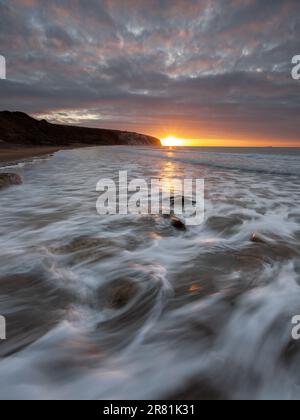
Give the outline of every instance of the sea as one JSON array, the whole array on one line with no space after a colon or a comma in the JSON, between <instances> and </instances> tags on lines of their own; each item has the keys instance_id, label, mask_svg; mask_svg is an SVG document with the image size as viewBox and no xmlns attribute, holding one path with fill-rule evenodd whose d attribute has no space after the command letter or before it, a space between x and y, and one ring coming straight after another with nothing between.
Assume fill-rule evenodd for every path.
<instances>
[{"instance_id":1,"label":"sea","mask_svg":"<svg viewBox=\"0 0 300 420\"><path fill-rule=\"evenodd\" d=\"M0 399L32 399L133 400L170 399L174 400L233 399L300 399L300 342L293 337L293 318L300 314L300 149L163 148L114 146L60 151L54 155L1 166L0 172L15 172L23 176L24 184L0 191L0 314L6 321L6 340L0 340ZM183 230L176 229L168 218L157 215L99 215L96 209L98 181L103 178L118 179L119 171L127 171L130 178L154 179L189 178L205 180L205 217L203 223Z\"/></svg>"}]
</instances>

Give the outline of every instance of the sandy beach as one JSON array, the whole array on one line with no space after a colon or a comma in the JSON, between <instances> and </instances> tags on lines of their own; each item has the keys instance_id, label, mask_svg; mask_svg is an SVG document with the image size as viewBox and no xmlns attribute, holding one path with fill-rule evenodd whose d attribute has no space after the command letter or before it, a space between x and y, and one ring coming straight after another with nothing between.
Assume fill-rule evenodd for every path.
<instances>
[{"instance_id":1,"label":"sandy beach","mask_svg":"<svg viewBox=\"0 0 300 420\"><path fill-rule=\"evenodd\" d=\"M45 155L52 154L60 150L60 148L48 147L23 147L0 147L0 163L8 163L30 158L37 157Z\"/></svg>"}]
</instances>

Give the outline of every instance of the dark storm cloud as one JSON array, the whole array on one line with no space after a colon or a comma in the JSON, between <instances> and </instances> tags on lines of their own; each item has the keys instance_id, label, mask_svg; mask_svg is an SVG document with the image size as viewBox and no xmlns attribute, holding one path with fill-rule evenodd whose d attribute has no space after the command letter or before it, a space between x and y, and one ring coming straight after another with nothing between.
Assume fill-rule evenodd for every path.
<instances>
[{"instance_id":1,"label":"dark storm cloud","mask_svg":"<svg viewBox=\"0 0 300 420\"><path fill-rule=\"evenodd\" d=\"M0 108L20 110L35 114L46 115L52 120L75 122L98 126L135 129L157 134L167 128L183 129L190 136L203 137L241 136L251 138L280 139L294 141L300 140L300 128L298 113L300 102L300 84L291 79L291 57L300 53L298 36L300 28L300 2L296 0L124 0L56 0L0 0L0 53L6 57L8 66L8 81L0 81Z\"/></svg>"}]
</instances>

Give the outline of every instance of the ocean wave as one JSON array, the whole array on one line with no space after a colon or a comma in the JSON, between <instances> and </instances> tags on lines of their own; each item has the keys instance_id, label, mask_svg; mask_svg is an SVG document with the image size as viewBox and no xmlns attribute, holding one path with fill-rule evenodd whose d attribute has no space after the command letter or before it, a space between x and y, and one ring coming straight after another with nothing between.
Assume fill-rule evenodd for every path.
<instances>
[{"instance_id":1,"label":"ocean wave","mask_svg":"<svg viewBox=\"0 0 300 420\"><path fill-rule=\"evenodd\" d=\"M262 177L259 171L246 172L237 169L238 162L248 160L251 167L259 160L277 168L295 161L298 157L259 157L255 154L240 156L227 153L222 164L234 166L235 170L204 165L199 160L220 161L220 154L202 157L203 151L176 151L115 147L105 147L60 152L48 160L19 168L25 180L23 186L7 189L1 194L0 229L1 263L0 268L0 313L8 319L8 339L0 346L0 398L134 399L273 398L297 398L300 359L298 345L291 338L291 318L299 311L300 257L300 202L299 179L278 172ZM180 231L174 229L169 220L159 216L99 216L95 210L97 181L102 177L116 178L120 169L128 170L130 177L159 178L179 177L206 178L206 216L203 224Z\"/></svg>"},{"instance_id":2,"label":"ocean wave","mask_svg":"<svg viewBox=\"0 0 300 420\"><path fill-rule=\"evenodd\" d=\"M151 156L176 162L181 162L187 164L209 166L218 169L227 169L245 172L255 172L263 174L290 176L300 176L300 149L293 149L297 157L291 155L292 150L287 150L286 156L280 148L280 152L275 153L274 149L269 149L269 153L262 153L258 148L251 153L241 150L239 153L226 151L222 152L218 149L207 152L200 148L196 148L192 150L190 149L180 150L182 149L161 152L156 150L140 151L134 153L141 155L145 153Z\"/></svg>"}]
</instances>

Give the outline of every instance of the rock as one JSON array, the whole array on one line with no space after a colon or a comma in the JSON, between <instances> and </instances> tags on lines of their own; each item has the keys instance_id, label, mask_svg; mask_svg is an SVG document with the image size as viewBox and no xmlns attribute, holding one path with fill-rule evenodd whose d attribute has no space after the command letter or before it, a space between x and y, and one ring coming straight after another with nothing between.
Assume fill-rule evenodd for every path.
<instances>
[{"instance_id":1,"label":"rock","mask_svg":"<svg viewBox=\"0 0 300 420\"><path fill-rule=\"evenodd\" d=\"M176 216L172 216L171 219L171 225L178 230L185 231L187 230L185 223L182 221L177 217Z\"/></svg>"},{"instance_id":2,"label":"rock","mask_svg":"<svg viewBox=\"0 0 300 420\"><path fill-rule=\"evenodd\" d=\"M116 309L119 309L127 305L130 300L132 296L135 292L135 288L133 284L131 283L126 283L118 286L112 290L111 299L111 306Z\"/></svg>"},{"instance_id":3,"label":"rock","mask_svg":"<svg viewBox=\"0 0 300 420\"><path fill-rule=\"evenodd\" d=\"M83 262L97 262L110 258L114 257L119 251L119 247L112 241L106 238L98 238L85 236L81 236L83 237L74 238L71 242L54 245L50 245L46 246L47 251L54 255L68 257L69 263L74 264L80 264ZM43 247L39 250L44 250L46 248Z\"/></svg>"},{"instance_id":4,"label":"rock","mask_svg":"<svg viewBox=\"0 0 300 420\"><path fill-rule=\"evenodd\" d=\"M251 237L251 242L256 243L264 244L268 244L270 243L266 239L259 235L255 233L253 233Z\"/></svg>"},{"instance_id":5,"label":"rock","mask_svg":"<svg viewBox=\"0 0 300 420\"><path fill-rule=\"evenodd\" d=\"M185 223L176 216L174 214L168 215L170 214L165 214L164 213L163 218L168 219L170 219L171 223L172 226L178 230L185 231L187 230Z\"/></svg>"},{"instance_id":6,"label":"rock","mask_svg":"<svg viewBox=\"0 0 300 420\"><path fill-rule=\"evenodd\" d=\"M6 188L15 185L19 185L23 183L21 176L17 174L13 173L0 173L0 189Z\"/></svg>"},{"instance_id":7,"label":"rock","mask_svg":"<svg viewBox=\"0 0 300 420\"><path fill-rule=\"evenodd\" d=\"M103 305L108 307L112 309L119 310L127 306L130 301L136 296L138 292L138 288L137 284L130 280L125 279L123 280L117 280L108 286L103 288L98 291L98 296Z\"/></svg>"},{"instance_id":8,"label":"rock","mask_svg":"<svg viewBox=\"0 0 300 420\"><path fill-rule=\"evenodd\" d=\"M70 243L64 245L58 246L53 246L49 248L49 249L51 253L61 255L74 253L82 251L90 250L95 249L103 244L103 239L99 238L85 237L84 236L77 238L73 239Z\"/></svg>"},{"instance_id":9,"label":"rock","mask_svg":"<svg viewBox=\"0 0 300 420\"><path fill-rule=\"evenodd\" d=\"M243 249L239 251L234 251L226 253L227 256L233 257L240 262L243 269L247 268L252 269L262 264L272 264L275 262L280 262L287 261L293 259L299 258L299 253L294 249L288 245L283 243L271 244L258 242L255 246Z\"/></svg>"},{"instance_id":10,"label":"rock","mask_svg":"<svg viewBox=\"0 0 300 420\"><path fill-rule=\"evenodd\" d=\"M286 243L280 238L274 238L270 239L260 235L253 233L250 241L257 245L251 249L256 251L257 257L267 259L270 261L275 261L286 260L300 257L299 256L299 253L295 247L290 244Z\"/></svg>"}]
</instances>

